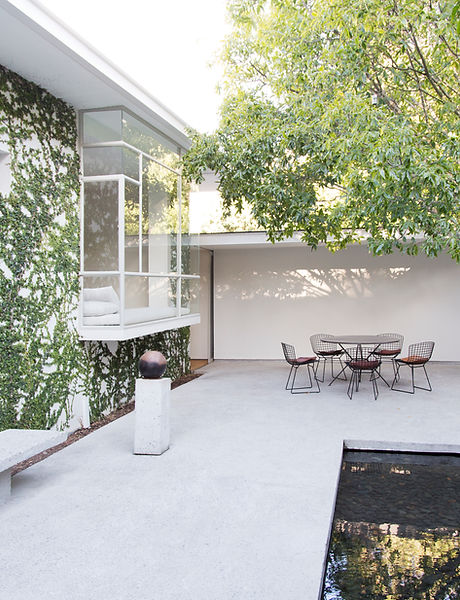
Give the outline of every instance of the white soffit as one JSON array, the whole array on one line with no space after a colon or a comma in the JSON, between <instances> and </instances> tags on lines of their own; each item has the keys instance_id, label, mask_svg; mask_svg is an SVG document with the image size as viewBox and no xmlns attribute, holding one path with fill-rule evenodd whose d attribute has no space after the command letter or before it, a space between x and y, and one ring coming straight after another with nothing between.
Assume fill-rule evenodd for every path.
<instances>
[{"instance_id":1,"label":"white soffit","mask_svg":"<svg viewBox=\"0 0 460 600\"><path fill-rule=\"evenodd\" d=\"M192 244L196 244L203 248L211 250L234 249L265 248L269 247L273 248L286 247L306 247L305 243L301 241L301 232L295 233L292 237L274 244L268 240L266 233L263 231L258 232L237 232L200 234L192 235Z\"/></svg>"},{"instance_id":2,"label":"white soffit","mask_svg":"<svg viewBox=\"0 0 460 600\"><path fill-rule=\"evenodd\" d=\"M82 109L124 106L171 138L174 142L187 149L190 143L185 132L186 123L168 109L96 50L90 46L37 2L29 0L0 0L0 63L9 69L44 88L55 96L61 98L78 110Z\"/></svg>"},{"instance_id":3,"label":"white soffit","mask_svg":"<svg viewBox=\"0 0 460 600\"><path fill-rule=\"evenodd\" d=\"M262 248L283 248L302 247L308 249L311 247L301 240L302 232L295 232L292 237L273 243L268 240L266 232L262 231L257 232L234 232L214 233L192 234L191 239L191 244L210 250L226 250L239 249ZM363 231L359 231L365 243L370 234ZM414 238L418 243L424 240L423 235L415 235ZM323 241L318 246L324 246Z\"/></svg>"}]
</instances>

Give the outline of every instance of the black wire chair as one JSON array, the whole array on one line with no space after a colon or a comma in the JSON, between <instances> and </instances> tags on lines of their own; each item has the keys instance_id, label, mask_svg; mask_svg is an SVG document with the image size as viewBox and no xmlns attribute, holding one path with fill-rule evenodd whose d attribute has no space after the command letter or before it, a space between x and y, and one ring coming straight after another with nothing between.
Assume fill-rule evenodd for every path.
<instances>
[{"instance_id":1,"label":"black wire chair","mask_svg":"<svg viewBox=\"0 0 460 600\"><path fill-rule=\"evenodd\" d=\"M337 343L325 341L328 338L332 338L331 334L323 334L320 333L310 336L310 341L312 349L318 358L319 361L316 370L317 375L320 367L320 362L323 362L322 377L321 379L317 376L318 381L324 382L326 364L328 360L330 360L332 381L338 378L345 380L347 379L345 372L345 367L341 359L344 353L342 349L338 347ZM339 361L340 363L341 369L338 375L334 377L334 361ZM344 377L340 377L343 372Z\"/></svg>"},{"instance_id":2,"label":"black wire chair","mask_svg":"<svg viewBox=\"0 0 460 600\"><path fill-rule=\"evenodd\" d=\"M396 391L414 394L416 389L419 389L432 392L431 384L425 367L426 363L431 359L435 343L432 341L425 341L409 345L408 352L408 356L404 358L399 358L395 359L396 369L395 377L392 384L391 389ZM412 389L408 390L394 387L396 382L400 380L400 368L404 365L409 367L411 371L411 377ZM416 368L422 368L424 372L428 385L428 388L415 385L415 380L414 373Z\"/></svg>"},{"instance_id":3,"label":"black wire chair","mask_svg":"<svg viewBox=\"0 0 460 600\"><path fill-rule=\"evenodd\" d=\"M346 361L346 365L351 371L351 376L347 391L347 395L352 399L354 391L358 391L360 382L362 378L362 374L367 372L370 373L370 380L372 384L374 398L376 401L379 393L377 383L377 379L379 378L385 381L380 373L381 360L373 356L373 348L360 347L354 358Z\"/></svg>"},{"instance_id":4,"label":"black wire chair","mask_svg":"<svg viewBox=\"0 0 460 600\"><path fill-rule=\"evenodd\" d=\"M404 340L404 336L397 333L383 333L378 336L384 339L398 340L397 341L387 342L382 342L371 354L383 362L391 362L395 377L396 375L396 371L395 358L401 353Z\"/></svg>"},{"instance_id":5,"label":"black wire chair","mask_svg":"<svg viewBox=\"0 0 460 600\"><path fill-rule=\"evenodd\" d=\"M285 359L291 367L285 388L286 390L290 390L291 394L306 393L316 393L320 392L319 384L316 378L316 371L314 366L317 362L317 357L297 357L294 346L286 343L281 343ZM300 366L306 366L309 378L310 386L294 387L297 371ZM316 383L317 390L313 390L312 374L313 374L313 378ZM292 384L288 386L293 372ZM304 390L311 390L309 392Z\"/></svg>"}]
</instances>

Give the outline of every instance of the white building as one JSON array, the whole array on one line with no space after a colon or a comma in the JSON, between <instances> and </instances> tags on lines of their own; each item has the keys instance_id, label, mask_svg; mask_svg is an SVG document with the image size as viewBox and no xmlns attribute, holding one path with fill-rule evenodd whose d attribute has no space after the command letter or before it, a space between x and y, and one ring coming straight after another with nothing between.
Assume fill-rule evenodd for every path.
<instances>
[{"instance_id":1,"label":"white building","mask_svg":"<svg viewBox=\"0 0 460 600\"><path fill-rule=\"evenodd\" d=\"M198 294L199 282L198 254L191 246L188 231L188 192L181 179L180 158L189 145L184 122L39 5L29 0L0 0L0 64L2 68L0 147L0 196L5 234L0 244L0 282L4 303L2 345L6 385L0 395L7 418L0 426L46 427L80 421L87 424L88 405L94 418L130 397L140 352L161 341L175 375L188 365L188 326L199 322ZM38 422L32 406L43 412ZM163 331L163 338L151 337ZM76 248L80 248L80 268ZM80 386L73 382L84 377Z\"/></svg>"},{"instance_id":2,"label":"white building","mask_svg":"<svg viewBox=\"0 0 460 600\"><path fill-rule=\"evenodd\" d=\"M405 336L405 345L426 340L435 340L433 359L443 361L460 361L460 352L456 337L460 322L458 307L460 296L460 267L445 253L433 260L422 254L411 256L397 252L386 256L370 256L366 243L335 253L329 252L324 245L313 251L300 242L300 235L275 245L268 241L263 232L203 234L199 236L201 259L201 324L192 326L191 353L193 359L281 359L281 341L293 344L301 356L312 354L309 338L314 333L345 334L370 334L399 332Z\"/></svg>"},{"instance_id":3,"label":"white building","mask_svg":"<svg viewBox=\"0 0 460 600\"><path fill-rule=\"evenodd\" d=\"M292 342L301 354L311 353L308 339L311 334L402 332L407 343L430 339L436 341L434 360L460 360L455 335L459 323L457 305L460 289L457 265L445 255L433 260L421 255L372 257L364 244L333 255L323 247L313 252L296 238L272 245L262 232L200 235L201 250L197 253L198 238L189 236L186 210L187 190L181 178L179 159L189 145L184 122L32 0L0 0L0 60L4 85L0 95L7 110L0 133L0 190L5 231L0 244L0 282L5 309L0 327L0 344L4 359L3 413L9 415L2 428L17 417L19 426L42 427L87 424L88 408L94 418L131 397L139 353L160 339L150 336L161 333L171 366L179 372L188 362L188 326L192 326L191 357L198 359L281 359L280 341ZM29 82L30 98L21 95L21 86ZM44 413L38 418L33 410L38 405ZM80 179L75 168L75 158L80 161ZM79 247L80 272L75 251Z\"/></svg>"}]
</instances>

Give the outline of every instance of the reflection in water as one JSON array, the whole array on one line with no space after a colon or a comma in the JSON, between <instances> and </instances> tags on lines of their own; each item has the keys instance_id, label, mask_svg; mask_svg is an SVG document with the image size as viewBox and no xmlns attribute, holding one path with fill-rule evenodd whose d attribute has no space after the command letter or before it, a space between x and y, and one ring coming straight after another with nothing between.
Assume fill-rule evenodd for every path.
<instances>
[{"instance_id":1,"label":"reflection in water","mask_svg":"<svg viewBox=\"0 0 460 600\"><path fill-rule=\"evenodd\" d=\"M322 600L452 600L460 598L460 457L349 452L345 454L339 487L332 535L328 555Z\"/></svg>"}]
</instances>

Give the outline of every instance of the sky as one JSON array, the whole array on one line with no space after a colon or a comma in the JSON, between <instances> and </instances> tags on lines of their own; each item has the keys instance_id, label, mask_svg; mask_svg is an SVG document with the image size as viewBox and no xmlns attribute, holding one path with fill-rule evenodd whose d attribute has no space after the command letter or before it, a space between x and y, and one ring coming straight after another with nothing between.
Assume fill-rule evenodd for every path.
<instances>
[{"instance_id":1,"label":"sky","mask_svg":"<svg viewBox=\"0 0 460 600\"><path fill-rule=\"evenodd\" d=\"M226 18L226 0L113 0L39 0L38 2L72 29L148 91L188 124L202 132L210 132L217 127L217 113L220 100L216 89L222 70L217 64L210 66L218 54L222 39L230 31Z\"/></svg>"}]
</instances>

